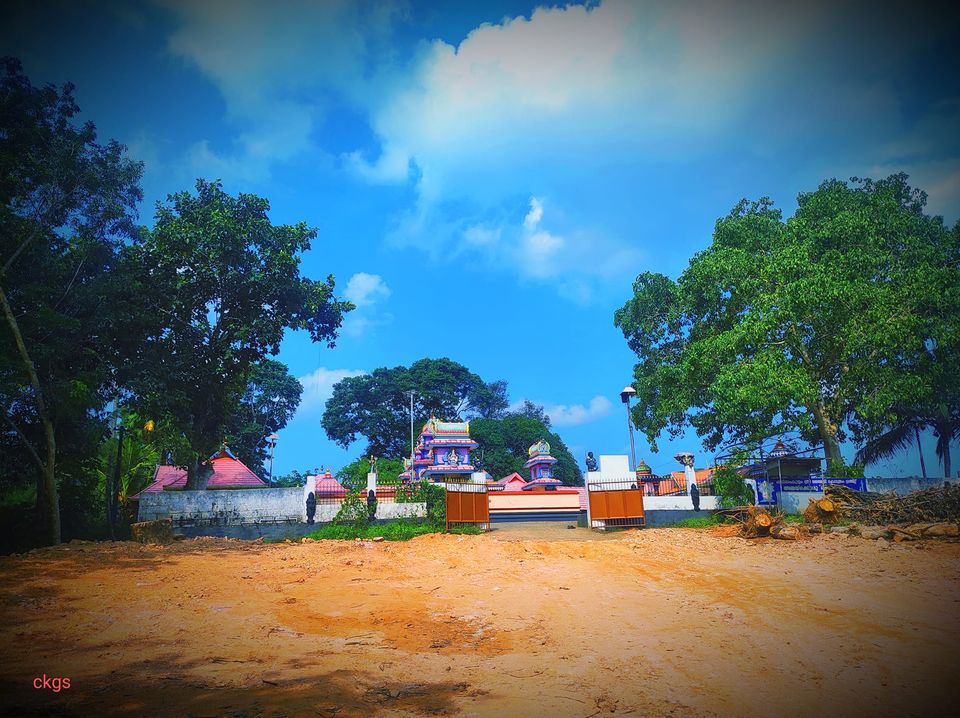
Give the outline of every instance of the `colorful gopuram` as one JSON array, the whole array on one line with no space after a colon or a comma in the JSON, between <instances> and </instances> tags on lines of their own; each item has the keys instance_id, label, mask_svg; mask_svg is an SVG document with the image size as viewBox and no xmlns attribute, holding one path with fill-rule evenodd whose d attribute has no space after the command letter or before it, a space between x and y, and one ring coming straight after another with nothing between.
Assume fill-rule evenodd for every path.
<instances>
[{"instance_id":1,"label":"colorful gopuram","mask_svg":"<svg viewBox=\"0 0 960 718\"><path fill-rule=\"evenodd\" d=\"M540 440L528 448L528 460L523 467L530 470L530 480L523 490L535 490L539 487L544 487L539 490L551 490L547 487L555 487L561 484L561 481L553 477L553 465L557 463L557 459L550 454L550 446L546 441Z\"/></svg>"},{"instance_id":2,"label":"colorful gopuram","mask_svg":"<svg viewBox=\"0 0 960 718\"><path fill-rule=\"evenodd\" d=\"M401 480L428 480L436 482L452 482L468 480L470 476L475 470L470 460L470 452L479 445L469 437L469 422L445 422L432 417L424 424L414 449L413 467L407 459L407 470L400 474Z\"/></svg>"}]
</instances>

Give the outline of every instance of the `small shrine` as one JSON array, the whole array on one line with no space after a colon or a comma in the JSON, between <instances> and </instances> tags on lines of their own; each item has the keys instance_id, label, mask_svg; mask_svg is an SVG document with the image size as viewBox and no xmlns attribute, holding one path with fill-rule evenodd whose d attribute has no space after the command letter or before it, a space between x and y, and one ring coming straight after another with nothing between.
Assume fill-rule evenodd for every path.
<instances>
[{"instance_id":1,"label":"small shrine","mask_svg":"<svg viewBox=\"0 0 960 718\"><path fill-rule=\"evenodd\" d=\"M555 490L556 486L561 485L561 481L553 477L553 465L557 463L557 459L550 454L550 445L544 440L540 440L528 448L528 460L523 467L530 470L530 480L522 489L526 491L537 490Z\"/></svg>"},{"instance_id":2,"label":"small shrine","mask_svg":"<svg viewBox=\"0 0 960 718\"><path fill-rule=\"evenodd\" d=\"M238 459L224 442L219 450L203 463L212 467L212 472L208 475L204 489L209 490L268 488L268 484ZM137 499L144 493L185 490L188 477L187 470L183 467L168 465L157 465L152 483L130 498Z\"/></svg>"},{"instance_id":3,"label":"small shrine","mask_svg":"<svg viewBox=\"0 0 960 718\"><path fill-rule=\"evenodd\" d=\"M475 470L470 461L470 452L479 445L469 437L469 422L443 422L432 416L423 426L414 449L412 467L409 459L405 460L406 470L399 475L402 480L429 480L437 482L453 482L466 480Z\"/></svg>"}]
</instances>

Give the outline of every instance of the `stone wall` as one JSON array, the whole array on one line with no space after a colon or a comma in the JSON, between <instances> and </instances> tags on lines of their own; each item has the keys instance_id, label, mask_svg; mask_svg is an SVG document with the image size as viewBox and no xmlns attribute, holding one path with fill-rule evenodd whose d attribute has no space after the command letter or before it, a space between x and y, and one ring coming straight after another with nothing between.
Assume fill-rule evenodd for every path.
<instances>
[{"instance_id":1,"label":"stone wall","mask_svg":"<svg viewBox=\"0 0 960 718\"><path fill-rule=\"evenodd\" d=\"M138 521L172 518L175 527L198 526L233 526L264 523L295 523L306 522L306 506L303 487L287 488L155 492L142 494L140 498ZM426 517L426 506L422 503L378 503L376 518ZM340 508L340 504L317 504L315 522L322 523L331 521Z\"/></svg>"}]
</instances>

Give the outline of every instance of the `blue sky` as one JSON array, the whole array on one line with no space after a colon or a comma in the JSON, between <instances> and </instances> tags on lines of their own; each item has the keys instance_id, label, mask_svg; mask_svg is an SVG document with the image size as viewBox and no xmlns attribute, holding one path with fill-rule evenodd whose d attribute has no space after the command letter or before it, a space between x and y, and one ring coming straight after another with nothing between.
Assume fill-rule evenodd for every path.
<instances>
[{"instance_id":1,"label":"blue sky","mask_svg":"<svg viewBox=\"0 0 960 718\"><path fill-rule=\"evenodd\" d=\"M270 198L274 222L306 221L320 232L302 267L309 277L337 276L338 292L357 303L334 350L310 344L304 335L289 334L279 356L306 385L302 407L277 444L276 473L344 463L360 454L362 445L343 451L327 440L319 424L325 399L337 379L430 356L450 356L488 380L507 379L512 400L542 403L573 453L624 453L628 445L619 390L630 380L634 360L611 317L629 296L632 279L645 269L678 276L693 253L708 246L714 222L743 197L770 196L790 215L797 195L829 177L880 176L903 170L929 194L928 210L952 223L960 216L960 81L957 77L960 14L931 3L885 8L873 3L619 2L550 6L525 3L195 2L187 0L129 3L100 2L8 2L0 53L19 56L34 83L72 81L85 118L145 162L143 222L152 223L154 201L192 186L195 178L222 179L228 192L248 191ZM658 472L678 468L672 454L688 448L704 466L711 458L694 436L663 442L655 456L638 435L638 453ZM919 474L916 451L872 468L876 474ZM418 324L426 318L450 328L450 343L416 340ZM927 471L937 470L931 444L927 443Z\"/></svg>"}]
</instances>

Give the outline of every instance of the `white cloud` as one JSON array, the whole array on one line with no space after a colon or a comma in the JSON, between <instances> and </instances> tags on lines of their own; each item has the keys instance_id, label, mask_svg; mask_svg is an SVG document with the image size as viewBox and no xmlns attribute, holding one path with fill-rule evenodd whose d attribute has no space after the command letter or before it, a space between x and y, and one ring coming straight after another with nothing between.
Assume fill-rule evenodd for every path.
<instances>
[{"instance_id":1,"label":"white cloud","mask_svg":"<svg viewBox=\"0 0 960 718\"><path fill-rule=\"evenodd\" d=\"M385 3L350 0L298 1L266 4L252 0L197 2L190 0L158 0L173 15L176 27L168 39L168 52L197 68L217 86L225 102L227 119L238 128L237 139L229 149L213 151L206 139L198 139L185 158L194 175L213 176L246 181L263 181L269 178L273 164L316 151L315 133L333 97L349 105L362 105L368 93L376 94L387 77L369 65L372 57L390 59L389 43L396 20L407 12L404 2Z\"/></svg>"},{"instance_id":2,"label":"white cloud","mask_svg":"<svg viewBox=\"0 0 960 718\"><path fill-rule=\"evenodd\" d=\"M359 338L365 335L371 328L392 320L392 314L378 311L375 305L391 295L391 290L380 275L359 272L351 276L344 292L344 297L355 304L357 309L347 314L342 327L342 334L354 338Z\"/></svg>"},{"instance_id":3,"label":"white cloud","mask_svg":"<svg viewBox=\"0 0 960 718\"><path fill-rule=\"evenodd\" d=\"M579 404L568 405L560 404L543 404L536 401L532 403L543 407L544 411L549 417L552 425L557 427L574 426L592 422L601 418L611 411L612 404L606 397L599 395L592 398L587 406ZM522 398L508 405L507 412L515 412L521 410L524 406L526 399Z\"/></svg>"},{"instance_id":4,"label":"white cloud","mask_svg":"<svg viewBox=\"0 0 960 718\"><path fill-rule=\"evenodd\" d=\"M365 375L367 372L362 370L342 369L328 369L324 367L319 367L314 371L298 378L303 387L300 405L298 409L298 414L309 413L323 409L326 402L332 395L334 385L345 378Z\"/></svg>"},{"instance_id":5,"label":"white cloud","mask_svg":"<svg viewBox=\"0 0 960 718\"><path fill-rule=\"evenodd\" d=\"M552 425L559 427L570 426L575 426L595 421L608 414L612 406L611 401L602 395L598 395L591 399L587 407L579 404L569 405L545 405L545 410L550 418Z\"/></svg>"},{"instance_id":6,"label":"white cloud","mask_svg":"<svg viewBox=\"0 0 960 718\"><path fill-rule=\"evenodd\" d=\"M363 272L358 272L351 276L347 284L344 294L345 298L355 304L358 308L371 306L381 299L390 296L391 291L380 275Z\"/></svg>"}]
</instances>

